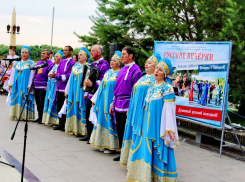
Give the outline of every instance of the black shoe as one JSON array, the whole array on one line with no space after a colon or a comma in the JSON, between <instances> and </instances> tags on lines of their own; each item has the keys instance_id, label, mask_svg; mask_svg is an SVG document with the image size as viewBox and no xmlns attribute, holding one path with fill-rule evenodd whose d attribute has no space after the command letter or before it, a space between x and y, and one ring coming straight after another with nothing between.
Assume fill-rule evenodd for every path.
<instances>
[{"instance_id":1,"label":"black shoe","mask_svg":"<svg viewBox=\"0 0 245 182\"><path fill-rule=\"evenodd\" d=\"M87 144L90 144L88 139Z\"/></svg>"},{"instance_id":2,"label":"black shoe","mask_svg":"<svg viewBox=\"0 0 245 182\"><path fill-rule=\"evenodd\" d=\"M120 156L113 158L113 161L120 161Z\"/></svg>"},{"instance_id":3,"label":"black shoe","mask_svg":"<svg viewBox=\"0 0 245 182\"><path fill-rule=\"evenodd\" d=\"M63 128L60 126L56 126L58 127L53 128L53 130L59 130Z\"/></svg>"},{"instance_id":4,"label":"black shoe","mask_svg":"<svg viewBox=\"0 0 245 182\"><path fill-rule=\"evenodd\" d=\"M38 123L40 122L39 118L38 119L31 121L33 122L37 122L35 123L39 122Z\"/></svg>"},{"instance_id":5,"label":"black shoe","mask_svg":"<svg viewBox=\"0 0 245 182\"><path fill-rule=\"evenodd\" d=\"M43 123L42 123L41 119L39 122L38 120L38 124L45 124Z\"/></svg>"},{"instance_id":6,"label":"black shoe","mask_svg":"<svg viewBox=\"0 0 245 182\"><path fill-rule=\"evenodd\" d=\"M63 128L61 128L60 131L65 131L65 129Z\"/></svg>"},{"instance_id":7,"label":"black shoe","mask_svg":"<svg viewBox=\"0 0 245 182\"><path fill-rule=\"evenodd\" d=\"M89 137L88 135L84 137L79 139L79 141L89 141L90 137L90 135Z\"/></svg>"}]
</instances>

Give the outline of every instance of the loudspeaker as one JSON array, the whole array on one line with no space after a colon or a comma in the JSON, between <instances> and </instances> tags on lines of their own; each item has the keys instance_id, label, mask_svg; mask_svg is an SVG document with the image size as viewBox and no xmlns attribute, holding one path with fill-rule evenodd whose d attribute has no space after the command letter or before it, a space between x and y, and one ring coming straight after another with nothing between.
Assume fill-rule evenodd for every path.
<instances>
[{"instance_id":1,"label":"loudspeaker","mask_svg":"<svg viewBox=\"0 0 245 182\"><path fill-rule=\"evenodd\" d=\"M110 61L115 52L115 51L120 50L118 51L122 51L122 49L126 46L124 44L118 43L111 43L110 46L110 50L109 61Z\"/></svg>"}]
</instances>

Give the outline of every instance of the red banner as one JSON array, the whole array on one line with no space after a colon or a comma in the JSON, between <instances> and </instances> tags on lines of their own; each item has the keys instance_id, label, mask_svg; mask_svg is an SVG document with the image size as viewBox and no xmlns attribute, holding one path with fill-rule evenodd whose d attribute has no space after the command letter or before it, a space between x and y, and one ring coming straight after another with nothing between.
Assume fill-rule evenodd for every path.
<instances>
[{"instance_id":1,"label":"red banner","mask_svg":"<svg viewBox=\"0 0 245 182\"><path fill-rule=\"evenodd\" d=\"M199 118L204 119L217 121L221 122L222 115L222 111L216 110L207 109L192 107L177 105L176 108L176 114L178 115L190 117Z\"/></svg>"}]
</instances>

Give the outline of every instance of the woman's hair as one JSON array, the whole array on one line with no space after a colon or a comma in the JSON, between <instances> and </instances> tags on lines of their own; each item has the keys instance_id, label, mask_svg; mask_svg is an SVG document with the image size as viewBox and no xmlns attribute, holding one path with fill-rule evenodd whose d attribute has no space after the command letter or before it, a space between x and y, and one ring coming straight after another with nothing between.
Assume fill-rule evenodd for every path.
<instances>
[{"instance_id":1,"label":"woman's hair","mask_svg":"<svg viewBox=\"0 0 245 182\"><path fill-rule=\"evenodd\" d=\"M49 50L48 51L49 56L51 54L53 54L53 50L51 49Z\"/></svg>"},{"instance_id":2,"label":"woman's hair","mask_svg":"<svg viewBox=\"0 0 245 182\"><path fill-rule=\"evenodd\" d=\"M78 61L78 54L74 54L73 56L76 56L76 61Z\"/></svg>"}]
</instances>

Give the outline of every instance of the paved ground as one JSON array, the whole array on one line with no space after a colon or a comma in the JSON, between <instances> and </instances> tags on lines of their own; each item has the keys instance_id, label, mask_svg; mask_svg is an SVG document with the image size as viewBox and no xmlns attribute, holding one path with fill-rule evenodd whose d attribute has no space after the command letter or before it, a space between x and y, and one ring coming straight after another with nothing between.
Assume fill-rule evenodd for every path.
<instances>
[{"instance_id":1,"label":"paved ground","mask_svg":"<svg viewBox=\"0 0 245 182\"><path fill-rule=\"evenodd\" d=\"M83 142L78 141L77 137L58 131L53 131L51 127L30 122L27 141L26 166L34 175L32 179L27 181L58 182L71 182L75 181L90 182L121 182L125 181L126 173L126 169L117 162L112 161L112 158L118 154L104 154L100 152L95 148ZM220 159L217 154L188 144L184 142L180 142L180 146L175 150L179 179L182 182L220 182L245 181L245 176L244 169L245 163L224 156ZM22 156L24 133L24 122L20 122L16 135L13 141L10 140L16 121L8 119L9 108L5 104L6 96L0 96L0 114L1 118L0 123L0 148L4 149L0 153L4 150L13 156L11 160L17 159L20 163L22 160ZM0 182L11 182L20 181L20 174L16 169L0 164Z\"/></svg>"},{"instance_id":2,"label":"paved ground","mask_svg":"<svg viewBox=\"0 0 245 182\"><path fill-rule=\"evenodd\" d=\"M2 182L7 181L5 182L10 181L20 181L21 177L21 173L20 173L16 170L15 169L3 164L0 164L0 181ZM1 156L0 161L7 163L9 163L2 157ZM24 179L24 182L28 181Z\"/></svg>"}]
</instances>

